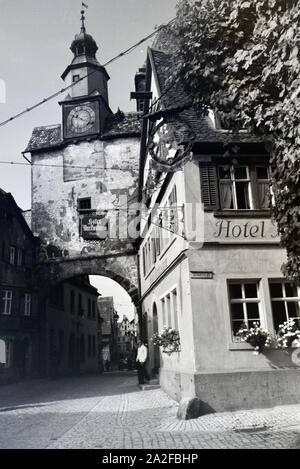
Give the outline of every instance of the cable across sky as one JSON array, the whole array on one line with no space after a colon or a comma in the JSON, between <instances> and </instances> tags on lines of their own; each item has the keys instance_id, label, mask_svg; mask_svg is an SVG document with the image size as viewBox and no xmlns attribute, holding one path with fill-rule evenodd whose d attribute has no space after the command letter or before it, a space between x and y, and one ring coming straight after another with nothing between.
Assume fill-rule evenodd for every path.
<instances>
[{"instance_id":1,"label":"cable across sky","mask_svg":"<svg viewBox=\"0 0 300 469\"><path fill-rule=\"evenodd\" d=\"M90 72L76 81L54 93L45 98L15 115L1 122L0 123L0 127L2 127L22 116L27 113L48 102L61 94L65 92L83 80L95 73L95 70ZM162 29L167 27L176 21L176 17L167 23L159 27L154 31L124 51L120 53L105 63L102 67L106 67L118 59L130 53L140 45L151 38L156 34Z\"/></svg>"}]
</instances>

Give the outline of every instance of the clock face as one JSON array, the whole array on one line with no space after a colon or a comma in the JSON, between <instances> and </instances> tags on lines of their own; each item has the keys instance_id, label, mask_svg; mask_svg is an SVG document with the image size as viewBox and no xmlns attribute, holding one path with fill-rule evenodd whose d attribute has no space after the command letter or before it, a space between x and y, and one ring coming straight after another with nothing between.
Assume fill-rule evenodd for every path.
<instances>
[{"instance_id":1,"label":"clock face","mask_svg":"<svg viewBox=\"0 0 300 469\"><path fill-rule=\"evenodd\" d=\"M91 129L94 125L96 121L96 117L94 108L90 105L78 105L71 110L68 115L67 120L67 127L72 133L79 134L85 133Z\"/></svg>"}]
</instances>

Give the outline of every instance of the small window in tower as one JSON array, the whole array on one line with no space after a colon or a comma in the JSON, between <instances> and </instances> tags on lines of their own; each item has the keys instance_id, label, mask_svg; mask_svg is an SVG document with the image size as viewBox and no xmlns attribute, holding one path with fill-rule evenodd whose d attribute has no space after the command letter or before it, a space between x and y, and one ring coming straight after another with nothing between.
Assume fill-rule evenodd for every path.
<instances>
[{"instance_id":1,"label":"small window in tower","mask_svg":"<svg viewBox=\"0 0 300 469\"><path fill-rule=\"evenodd\" d=\"M88 198L84 198L78 199L78 209L79 211L90 210L91 208L91 199L90 197Z\"/></svg>"},{"instance_id":2,"label":"small window in tower","mask_svg":"<svg viewBox=\"0 0 300 469\"><path fill-rule=\"evenodd\" d=\"M75 82L79 81L80 77L79 75L73 75L73 82Z\"/></svg>"}]
</instances>

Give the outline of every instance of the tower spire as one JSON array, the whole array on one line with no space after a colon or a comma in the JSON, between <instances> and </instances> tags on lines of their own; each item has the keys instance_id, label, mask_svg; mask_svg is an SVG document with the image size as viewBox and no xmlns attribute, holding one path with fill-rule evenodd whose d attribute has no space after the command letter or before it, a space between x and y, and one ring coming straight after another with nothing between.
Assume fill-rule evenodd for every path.
<instances>
[{"instance_id":1,"label":"tower spire","mask_svg":"<svg viewBox=\"0 0 300 469\"><path fill-rule=\"evenodd\" d=\"M86 33L85 22L85 15L84 17L85 11L83 10L81 10L81 30L80 32L84 34Z\"/></svg>"},{"instance_id":2,"label":"tower spire","mask_svg":"<svg viewBox=\"0 0 300 469\"><path fill-rule=\"evenodd\" d=\"M75 36L70 48L73 53L73 58L71 63L62 74L62 79L69 83L71 83L80 80L79 84L75 86L71 89L71 98L77 98L81 96L86 96L96 92L101 96L108 106L108 96L107 81L109 80L109 76L103 66L101 66L97 59L96 55L98 48L97 44L93 37L87 33L85 22L86 17L85 15L88 5L82 3L80 22L80 31ZM91 75L90 71L94 71Z\"/></svg>"}]
</instances>

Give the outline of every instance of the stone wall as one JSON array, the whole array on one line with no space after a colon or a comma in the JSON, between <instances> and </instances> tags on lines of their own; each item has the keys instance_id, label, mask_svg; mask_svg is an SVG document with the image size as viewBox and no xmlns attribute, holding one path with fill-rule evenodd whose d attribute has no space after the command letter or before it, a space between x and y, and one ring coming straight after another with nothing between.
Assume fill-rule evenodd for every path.
<instances>
[{"instance_id":1,"label":"stone wall","mask_svg":"<svg viewBox=\"0 0 300 469\"><path fill-rule=\"evenodd\" d=\"M132 203L136 200L138 179L139 138L124 138L106 142L98 140L69 145L62 150L50 151L32 154L32 228L34 233L42 238L45 243L53 245L61 249L65 255L72 256L91 252L100 254L117 253L131 246L130 240L124 238L119 240L120 225L119 220L119 205L126 205L126 199ZM107 213L113 238L100 241L85 240L80 236L79 227L78 199L91 197L91 209Z\"/></svg>"},{"instance_id":2,"label":"stone wall","mask_svg":"<svg viewBox=\"0 0 300 469\"><path fill-rule=\"evenodd\" d=\"M32 153L32 228L34 233L41 238L42 246L40 257L41 265L37 272L37 281L40 285L47 280L50 284L82 274L104 275L112 278L126 288L129 294L136 299L138 282L137 277L136 251L133 239L129 239L124 228L127 215L118 209L137 201L139 153L139 138L115 138L104 142L99 139L68 144L64 149ZM97 213L104 213L109 223L109 236L105 239L89 239L82 235L80 220L84 214L79 209L79 201L83 198L91 198L91 211L85 212L84 216L92 217Z\"/></svg>"}]
</instances>

